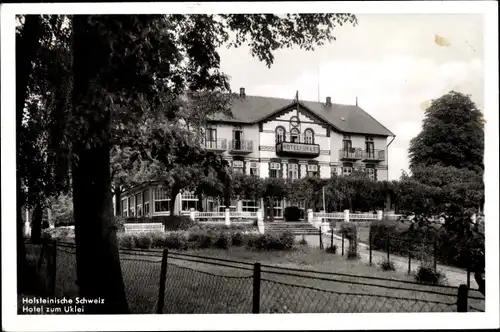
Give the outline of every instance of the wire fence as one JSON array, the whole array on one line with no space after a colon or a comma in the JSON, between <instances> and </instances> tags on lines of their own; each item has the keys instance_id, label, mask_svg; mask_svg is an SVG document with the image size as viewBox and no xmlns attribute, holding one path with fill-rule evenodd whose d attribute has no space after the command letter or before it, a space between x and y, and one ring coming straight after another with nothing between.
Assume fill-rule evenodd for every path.
<instances>
[{"instance_id":1,"label":"wire fence","mask_svg":"<svg viewBox=\"0 0 500 332\"><path fill-rule=\"evenodd\" d=\"M397 312L451 312L464 311L485 312L484 297L476 296L465 284L459 287L426 285L404 280L289 268L168 251L159 251L120 250L120 261L128 304L131 314L160 313L330 313ZM74 244L50 242L42 245L37 262L37 273L43 295L59 297L78 296L76 265L76 253Z\"/></svg>"}]
</instances>

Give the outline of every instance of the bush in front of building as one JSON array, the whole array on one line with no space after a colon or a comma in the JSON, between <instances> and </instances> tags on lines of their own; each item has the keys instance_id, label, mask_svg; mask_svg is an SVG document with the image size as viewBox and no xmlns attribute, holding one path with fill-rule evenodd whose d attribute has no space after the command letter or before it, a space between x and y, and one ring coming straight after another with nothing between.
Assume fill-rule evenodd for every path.
<instances>
[{"instance_id":1,"label":"bush in front of building","mask_svg":"<svg viewBox=\"0 0 500 332\"><path fill-rule=\"evenodd\" d=\"M136 234L130 233L119 233L117 236L119 248L122 249L132 249L136 248Z\"/></svg>"},{"instance_id":2,"label":"bush in front of building","mask_svg":"<svg viewBox=\"0 0 500 332\"><path fill-rule=\"evenodd\" d=\"M265 250L290 250L294 248L295 244L295 235L288 231L283 232L271 232L260 235L256 234L248 234L246 237L246 246L248 249Z\"/></svg>"},{"instance_id":3,"label":"bush in front of building","mask_svg":"<svg viewBox=\"0 0 500 332\"><path fill-rule=\"evenodd\" d=\"M152 233L150 232L144 232L137 234L137 236L135 238L136 247L140 249L151 249L151 247L153 243Z\"/></svg>"}]
</instances>

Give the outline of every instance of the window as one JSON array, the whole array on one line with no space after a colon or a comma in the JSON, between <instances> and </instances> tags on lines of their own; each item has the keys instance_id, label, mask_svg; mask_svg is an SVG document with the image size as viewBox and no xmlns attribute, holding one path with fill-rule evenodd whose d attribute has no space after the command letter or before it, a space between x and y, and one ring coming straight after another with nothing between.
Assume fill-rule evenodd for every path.
<instances>
[{"instance_id":1,"label":"window","mask_svg":"<svg viewBox=\"0 0 500 332\"><path fill-rule=\"evenodd\" d=\"M181 194L181 202L182 200L181 207L181 211L190 211L191 207L197 211L198 199L195 194L191 192L186 191Z\"/></svg>"},{"instance_id":2,"label":"window","mask_svg":"<svg viewBox=\"0 0 500 332\"><path fill-rule=\"evenodd\" d=\"M281 164L277 162L271 162L270 165L270 172L269 176L272 178L278 178L279 172L281 168Z\"/></svg>"},{"instance_id":3,"label":"window","mask_svg":"<svg viewBox=\"0 0 500 332\"><path fill-rule=\"evenodd\" d=\"M143 214L146 216L148 216L150 212L150 194L149 189L146 189L143 193L143 203L144 201L143 208Z\"/></svg>"},{"instance_id":4,"label":"window","mask_svg":"<svg viewBox=\"0 0 500 332\"><path fill-rule=\"evenodd\" d=\"M304 133L305 141L306 144L314 144L314 132L310 129L306 129Z\"/></svg>"},{"instance_id":5,"label":"window","mask_svg":"<svg viewBox=\"0 0 500 332\"><path fill-rule=\"evenodd\" d=\"M242 200L242 211L245 212L257 212L259 205L258 201L250 200Z\"/></svg>"},{"instance_id":6,"label":"window","mask_svg":"<svg viewBox=\"0 0 500 332\"><path fill-rule=\"evenodd\" d=\"M253 175L258 176L259 174L259 163L257 162L250 162L250 175Z\"/></svg>"},{"instance_id":7,"label":"window","mask_svg":"<svg viewBox=\"0 0 500 332\"><path fill-rule=\"evenodd\" d=\"M352 175L350 174L354 171L353 170L352 164L345 164L344 166L343 164L342 171L342 175L346 176L348 175Z\"/></svg>"},{"instance_id":8,"label":"window","mask_svg":"<svg viewBox=\"0 0 500 332\"><path fill-rule=\"evenodd\" d=\"M279 200L275 200L274 203L274 217L277 218L283 218L283 202Z\"/></svg>"},{"instance_id":9,"label":"window","mask_svg":"<svg viewBox=\"0 0 500 332\"><path fill-rule=\"evenodd\" d=\"M122 212L122 216L124 217L128 217L128 198L124 198L121 200Z\"/></svg>"},{"instance_id":10,"label":"window","mask_svg":"<svg viewBox=\"0 0 500 332\"><path fill-rule=\"evenodd\" d=\"M293 143L300 143L300 133L298 129L296 128L292 128L290 132L290 141Z\"/></svg>"},{"instance_id":11,"label":"window","mask_svg":"<svg viewBox=\"0 0 500 332\"><path fill-rule=\"evenodd\" d=\"M373 158L375 157L374 144L373 137L371 136L366 136L365 146L366 154L368 158Z\"/></svg>"},{"instance_id":12,"label":"window","mask_svg":"<svg viewBox=\"0 0 500 332\"><path fill-rule=\"evenodd\" d=\"M288 164L288 178L294 180L299 178L299 165L297 164Z\"/></svg>"},{"instance_id":13,"label":"window","mask_svg":"<svg viewBox=\"0 0 500 332\"><path fill-rule=\"evenodd\" d=\"M337 167L333 166L331 166L331 177L337 176L338 175L337 171Z\"/></svg>"},{"instance_id":14,"label":"window","mask_svg":"<svg viewBox=\"0 0 500 332\"><path fill-rule=\"evenodd\" d=\"M233 172L235 173L239 173L243 174L244 172L244 162L240 160L233 160Z\"/></svg>"},{"instance_id":15,"label":"window","mask_svg":"<svg viewBox=\"0 0 500 332\"><path fill-rule=\"evenodd\" d=\"M154 191L154 212L169 212L169 209L170 199L167 195L167 193L165 189L160 187L156 187Z\"/></svg>"},{"instance_id":16,"label":"window","mask_svg":"<svg viewBox=\"0 0 500 332\"><path fill-rule=\"evenodd\" d=\"M276 139L276 143L284 142L285 140L285 129L282 127L277 127L276 130L276 135L275 133Z\"/></svg>"},{"instance_id":17,"label":"window","mask_svg":"<svg viewBox=\"0 0 500 332\"><path fill-rule=\"evenodd\" d=\"M205 137L206 143L205 143L207 148L216 148L217 142L217 132L216 128L210 127L206 129Z\"/></svg>"},{"instance_id":18,"label":"window","mask_svg":"<svg viewBox=\"0 0 500 332\"><path fill-rule=\"evenodd\" d=\"M372 180L376 180L376 170L374 166L372 165L367 165L365 171L370 179Z\"/></svg>"},{"instance_id":19,"label":"window","mask_svg":"<svg viewBox=\"0 0 500 332\"><path fill-rule=\"evenodd\" d=\"M130 196L129 199L129 216L133 217L134 215L135 217L135 196Z\"/></svg>"},{"instance_id":20,"label":"window","mask_svg":"<svg viewBox=\"0 0 500 332\"><path fill-rule=\"evenodd\" d=\"M233 149L236 150L241 150L242 148L243 134L243 130L241 126L238 126L233 129Z\"/></svg>"},{"instance_id":21,"label":"window","mask_svg":"<svg viewBox=\"0 0 500 332\"><path fill-rule=\"evenodd\" d=\"M307 165L307 176L315 177L318 176L318 165L314 164L310 164L312 165Z\"/></svg>"},{"instance_id":22,"label":"window","mask_svg":"<svg viewBox=\"0 0 500 332\"><path fill-rule=\"evenodd\" d=\"M142 216L143 214L142 197L142 192L135 195L136 211L138 217Z\"/></svg>"}]
</instances>

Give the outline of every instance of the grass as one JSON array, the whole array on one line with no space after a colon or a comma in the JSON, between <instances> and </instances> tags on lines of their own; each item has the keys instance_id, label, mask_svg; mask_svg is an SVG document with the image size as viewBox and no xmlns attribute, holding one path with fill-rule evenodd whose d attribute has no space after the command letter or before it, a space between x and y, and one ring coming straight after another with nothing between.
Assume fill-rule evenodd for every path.
<instances>
[{"instance_id":1,"label":"grass","mask_svg":"<svg viewBox=\"0 0 500 332\"><path fill-rule=\"evenodd\" d=\"M338 254L330 254L318 249L305 246L297 246L295 250L270 252L249 250L239 247L232 247L226 250L218 249L190 250L181 252L179 256L173 251L169 254L165 295L164 313L250 313L252 308L253 274L253 263L258 262L262 263L261 286L261 312L268 313L299 312L304 313L341 312L429 312L456 311L456 289L403 283L399 280L413 281L412 277L398 271L381 271L379 267L348 260ZM161 259L161 250L142 251L143 256L125 251L121 252L121 264L126 293L131 313L155 313L157 305ZM58 264L64 272L58 269L57 296L75 293L74 253L58 252ZM214 265L199 261L195 262L182 259L182 254L212 257L243 262L243 264L223 263L234 267ZM484 301L469 300L469 304L484 311ZM350 276L317 274L314 271L348 274ZM442 295L424 293L420 290L433 290L448 294ZM309 270L307 271L284 271L276 267ZM360 276L378 277L386 280L368 280ZM409 298L413 300L398 300L390 297ZM429 303L425 301L445 302L450 304ZM353 284L348 282L362 282L370 285ZM409 290L398 290L393 287L407 288Z\"/></svg>"}]
</instances>

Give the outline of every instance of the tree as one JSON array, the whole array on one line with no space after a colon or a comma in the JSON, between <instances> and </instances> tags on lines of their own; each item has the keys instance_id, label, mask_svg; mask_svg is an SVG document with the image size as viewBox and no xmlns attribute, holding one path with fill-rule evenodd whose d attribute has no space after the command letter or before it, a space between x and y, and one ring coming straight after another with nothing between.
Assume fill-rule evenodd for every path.
<instances>
[{"instance_id":1,"label":"tree","mask_svg":"<svg viewBox=\"0 0 500 332\"><path fill-rule=\"evenodd\" d=\"M446 166L453 166L457 168L465 168L479 172L484 169L483 159L484 151L484 124L483 115L470 97L458 92L452 91L431 102L431 106L426 110L421 133L411 140L409 151L411 169L420 166L431 166L435 165Z\"/></svg>"},{"instance_id":2,"label":"tree","mask_svg":"<svg viewBox=\"0 0 500 332\"><path fill-rule=\"evenodd\" d=\"M168 120L177 111L172 102L187 89L194 91L228 91L227 77L219 70L220 59L216 48L228 42L234 47L249 42L252 54L270 66L273 62L272 52L279 48L297 46L308 50L334 39L333 31L336 26L345 23L357 24L355 16L348 14L290 14L283 18L273 15L105 15L95 16L81 15L73 16L67 25L71 31L71 43L64 41L71 55L72 63L68 72L72 79L71 84L61 84L57 86L64 100L70 99L69 107L57 107L58 113L49 115L51 120L71 120L54 122L53 128L64 125L63 131L51 131L50 137L61 137L62 144L50 147L60 155L71 157L71 169L77 254L77 272L81 295L89 298L102 297L106 299L105 305L87 308L87 313L128 313L116 242L116 227L113 220L111 197L110 151L114 145L137 147L142 144L141 131L148 119L154 119L160 108ZM37 31L27 29L32 40L39 40ZM236 33L235 41L229 41L230 30ZM26 87L21 84L19 91Z\"/></svg>"}]
</instances>

